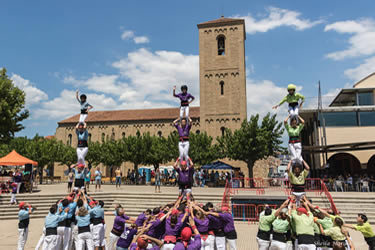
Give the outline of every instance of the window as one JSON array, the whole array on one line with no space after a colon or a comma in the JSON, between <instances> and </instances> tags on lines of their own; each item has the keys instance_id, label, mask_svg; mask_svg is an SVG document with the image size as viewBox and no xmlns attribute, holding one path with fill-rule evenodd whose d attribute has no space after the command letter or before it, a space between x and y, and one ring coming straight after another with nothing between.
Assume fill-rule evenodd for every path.
<instances>
[{"instance_id":1,"label":"window","mask_svg":"<svg viewBox=\"0 0 375 250\"><path fill-rule=\"evenodd\" d=\"M115 132L112 132L111 139L111 140L115 140Z\"/></svg>"},{"instance_id":2,"label":"window","mask_svg":"<svg viewBox=\"0 0 375 250\"><path fill-rule=\"evenodd\" d=\"M89 132L88 137L89 142L91 142L92 134L90 133Z\"/></svg>"},{"instance_id":3,"label":"window","mask_svg":"<svg viewBox=\"0 0 375 250\"><path fill-rule=\"evenodd\" d=\"M328 127L350 126L358 126L357 117L357 116L356 112L331 112L327 113L324 113L322 118L322 113L320 116L320 126L323 126L323 118L322 120L323 116L325 120L325 125Z\"/></svg>"},{"instance_id":4,"label":"window","mask_svg":"<svg viewBox=\"0 0 375 250\"><path fill-rule=\"evenodd\" d=\"M122 138L125 138L126 135L125 132L122 132Z\"/></svg>"},{"instance_id":5,"label":"window","mask_svg":"<svg viewBox=\"0 0 375 250\"><path fill-rule=\"evenodd\" d=\"M163 132L159 131L157 133L159 137L162 137L162 133Z\"/></svg>"},{"instance_id":6,"label":"window","mask_svg":"<svg viewBox=\"0 0 375 250\"><path fill-rule=\"evenodd\" d=\"M200 134L200 130L196 130L196 134Z\"/></svg>"},{"instance_id":7,"label":"window","mask_svg":"<svg viewBox=\"0 0 375 250\"><path fill-rule=\"evenodd\" d=\"M68 143L66 143L70 146L72 146L72 134L69 134L68 137Z\"/></svg>"},{"instance_id":8,"label":"window","mask_svg":"<svg viewBox=\"0 0 375 250\"><path fill-rule=\"evenodd\" d=\"M375 126L375 119L374 112L359 112L360 127L361 126Z\"/></svg>"},{"instance_id":9,"label":"window","mask_svg":"<svg viewBox=\"0 0 375 250\"><path fill-rule=\"evenodd\" d=\"M373 92L365 92L361 93L358 93L358 105L374 105L374 101Z\"/></svg>"},{"instance_id":10,"label":"window","mask_svg":"<svg viewBox=\"0 0 375 250\"><path fill-rule=\"evenodd\" d=\"M220 130L221 130L222 138L225 134L225 127L221 127Z\"/></svg>"},{"instance_id":11,"label":"window","mask_svg":"<svg viewBox=\"0 0 375 250\"><path fill-rule=\"evenodd\" d=\"M225 36L221 35L217 37L218 49L218 55L225 55Z\"/></svg>"},{"instance_id":12,"label":"window","mask_svg":"<svg viewBox=\"0 0 375 250\"><path fill-rule=\"evenodd\" d=\"M102 133L101 137L101 141L104 142L105 140L105 133Z\"/></svg>"},{"instance_id":13,"label":"window","mask_svg":"<svg viewBox=\"0 0 375 250\"><path fill-rule=\"evenodd\" d=\"M221 91L221 95L224 95L224 81L221 81L220 84Z\"/></svg>"}]
</instances>

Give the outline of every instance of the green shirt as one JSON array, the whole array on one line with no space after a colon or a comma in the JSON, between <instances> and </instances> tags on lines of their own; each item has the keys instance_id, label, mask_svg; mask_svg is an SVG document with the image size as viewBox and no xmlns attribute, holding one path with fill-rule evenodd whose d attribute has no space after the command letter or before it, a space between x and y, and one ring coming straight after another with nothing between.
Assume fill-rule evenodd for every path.
<instances>
[{"instance_id":1,"label":"green shirt","mask_svg":"<svg viewBox=\"0 0 375 250\"><path fill-rule=\"evenodd\" d=\"M305 184L305 178L308 176L309 172L308 170L304 169L300 174L298 177L294 175L294 174L291 169L288 174L289 176L289 180L291 184L297 185L301 185Z\"/></svg>"},{"instance_id":2,"label":"green shirt","mask_svg":"<svg viewBox=\"0 0 375 250\"><path fill-rule=\"evenodd\" d=\"M271 215L266 216L262 212L259 218L259 229L266 232L269 232L271 229L272 222L275 220L275 215L276 211L274 210L273 210Z\"/></svg>"},{"instance_id":3,"label":"green shirt","mask_svg":"<svg viewBox=\"0 0 375 250\"><path fill-rule=\"evenodd\" d=\"M321 234L319 226L315 223L314 222L313 228L314 226L314 233L317 234Z\"/></svg>"},{"instance_id":4,"label":"green shirt","mask_svg":"<svg viewBox=\"0 0 375 250\"><path fill-rule=\"evenodd\" d=\"M341 229L341 228L337 226L334 226L328 229L324 230L324 233L326 236L330 236L334 241L341 241L346 240L346 239L345 235L342 234Z\"/></svg>"},{"instance_id":5,"label":"green shirt","mask_svg":"<svg viewBox=\"0 0 375 250\"><path fill-rule=\"evenodd\" d=\"M358 225L354 225L355 230L360 231L363 235L366 238L373 237L375 236L372 229L371 225L367 222L361 225L357 224Z\"/></svg>"},{"instance_id":6,"label":"green shirt","mask_svg":"<svg viewBox=\"0 0 375 250\"><path fill-rule=\"evenodd\" d=\"M318 219L317 222L322 225L323 229L325 230L333 227L334 225L332 219L330 217L326 217L323 219Z\"/></svg>"},{"instance_id":7,"label":"green shirt","mask_svg":"<svg viewBox=\"0 0 375 250\"><path fill-rule=\"evenodd\" d=\"M274 231L278 233L287 233L287 232L290 228L289 223L287 219L284 220L279 218L277 218L273 221L272 226Z\"/></svg>"},{"instance_id":8,"label":"green shirt","mask_svg":"<svg viewBox=\"0 0 375 250\"><path fill-rule=\"evenodd\" d=\"M295 128L291 127L288 123L284 123L284 125L286 129L289 136L290 137L299 137L300 133L304 126L305 125L301 123Z\"/></svg>"},{"instance_id":9,"label":"green shirt","mask_svg":"<svg viewBox=\"0 0 375 250\"><path fill-rule=\"evenodd\" d=\"M284 103L285 102L291 103L295 103L299 101L301 99L303 102L305 99L306 98L302 95L298 93L293 94L295 95L291 95L289 94L282 99L279 104L280 105Z\"/></svg>"},{"instance_id":10,"label":"green shirt","mask_svg":"<svg viewBox=\"0 0 375 250\"><path fill-rule=\"evenodd\" d=\"M292 216L295 222L296 230L296 234L299 235L305 234L314 236L314 218L311 212L308 212L309 217L304 214L300 215L301 216L298 215L296 210L293 210L292 212Z\"/></svg>"}]
</instances>

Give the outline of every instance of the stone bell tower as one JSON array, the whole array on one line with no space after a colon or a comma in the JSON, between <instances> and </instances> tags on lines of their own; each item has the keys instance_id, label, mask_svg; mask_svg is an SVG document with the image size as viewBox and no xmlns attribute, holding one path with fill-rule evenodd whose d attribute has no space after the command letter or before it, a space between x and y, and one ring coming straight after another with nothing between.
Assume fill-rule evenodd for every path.
<instances>
[{"instance_id":1,"label":"stone bell tower","mask_svg":"<svg viewBox=\"0 0 375 250\"><path fill-rule=\"evenodd\" d=\"M247 118L246 97L246 78L245 55L245 41L246 37L245 28L245 23L243 19L237 19L220 17L219 19L198 24L199 34L200 85L200 119L201 129L215 138L222 135L225 128L230 128L232 131L240 127L243 120Z\"/></svg>"}]
</instances>

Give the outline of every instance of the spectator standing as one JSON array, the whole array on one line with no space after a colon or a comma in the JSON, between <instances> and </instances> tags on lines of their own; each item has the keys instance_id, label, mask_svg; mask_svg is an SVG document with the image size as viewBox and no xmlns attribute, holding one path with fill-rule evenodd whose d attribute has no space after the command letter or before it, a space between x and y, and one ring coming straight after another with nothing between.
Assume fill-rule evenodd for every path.
<instances>
[{"instance_id":1,"label":"spectator standing","mask_svg":"<svg viewBox=\"0 0 375 250\"><path fill-rule=\"evenodd\" d=\"M155 193L161 193L160 189L161 181L161 175L159 167L158 166L155 170Z\"/></svg>"},{"instance_id":2,"label":"spectator standing","mask_svg":"<svg viewBox=\"0 0 375 250\"><path fill-rule=\"evenodd\" d=\"M71 192L74 179L74 174L72 170L70 169L69 168L70 173L69 171L68 178L68 193L69 193Z\"/></svg>"},{"instance_id":3,"label":"spectator standing","mask_svg":"<svg viewBox=\"0 0 375 250\"><path fill-rule=\"evenodd\" d=\"M99 192L101 188L101 182L102 174L99 167L97 167L97 170L95 172L95 191L97 191L98 186L99 188Z\"/></svg>"},{"instance_id":4,"label":"spectator standing","mask_svg":"<svg viewBox=\"0 0 375 250\"><path fill-rule=\"evenodd\" d=\"M116 180L116 188L120 188L121 184L122 170L121 172L120 167L116 167L118 168L115 170Z\"/></svg>"},{"instance_id":5,"label":"spectator standing","mask_svg":"<svg viewBox=\"0 0 375 250\"><path fill-rule=\"evenodd\" d=\"M19 193L22 183L22 174L20 170L18 169L17 168L14 174L13 173L14 181L17 185L17 194Z\"/></svg>"}]
</instances>

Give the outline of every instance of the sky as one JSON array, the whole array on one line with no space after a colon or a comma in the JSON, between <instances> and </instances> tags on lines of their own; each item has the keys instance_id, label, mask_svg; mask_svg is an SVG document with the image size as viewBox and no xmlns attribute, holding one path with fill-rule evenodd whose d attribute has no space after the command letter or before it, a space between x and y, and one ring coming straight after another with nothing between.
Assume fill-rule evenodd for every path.
<instances>
[{"instance_id":1,"label":"sky","mask_svg":"<svg viewBox=\"0 0 375 250\"><path fill-rule=\"evenodd\" d=\"M5 67L14 83L26 92L26 107L30 112L30 117L23 122L25 129L16 136L53 135L57 127L57 122L78 113L80 107L74 96L77 89L88 96L88 102L97 110L131 109L179 106L179 101L171 96L173 86L187 84L191 93L198 97L194 105L199 105L199 49L197 24L224 16L245 19L246 29L247 104L248 116L259 113L263 116L268 112L277 113L279 120L283 120L287 109L286 104L276 111L271 109L286 93L286 86L290 83L296 84L300 92L306 96L306 108L316 108L319 80L322 87L323 101L327 106L341 88L349 87L375 70L375 19L373 15L375 1L365 0L268 1L264 0L226 1L222 0L188 1L165 0L161 1L122 1L118 0L106 1L93 0L35 1L15 1L3 1L0 19L0 67Z\"/></svg>"}]
</instances>

